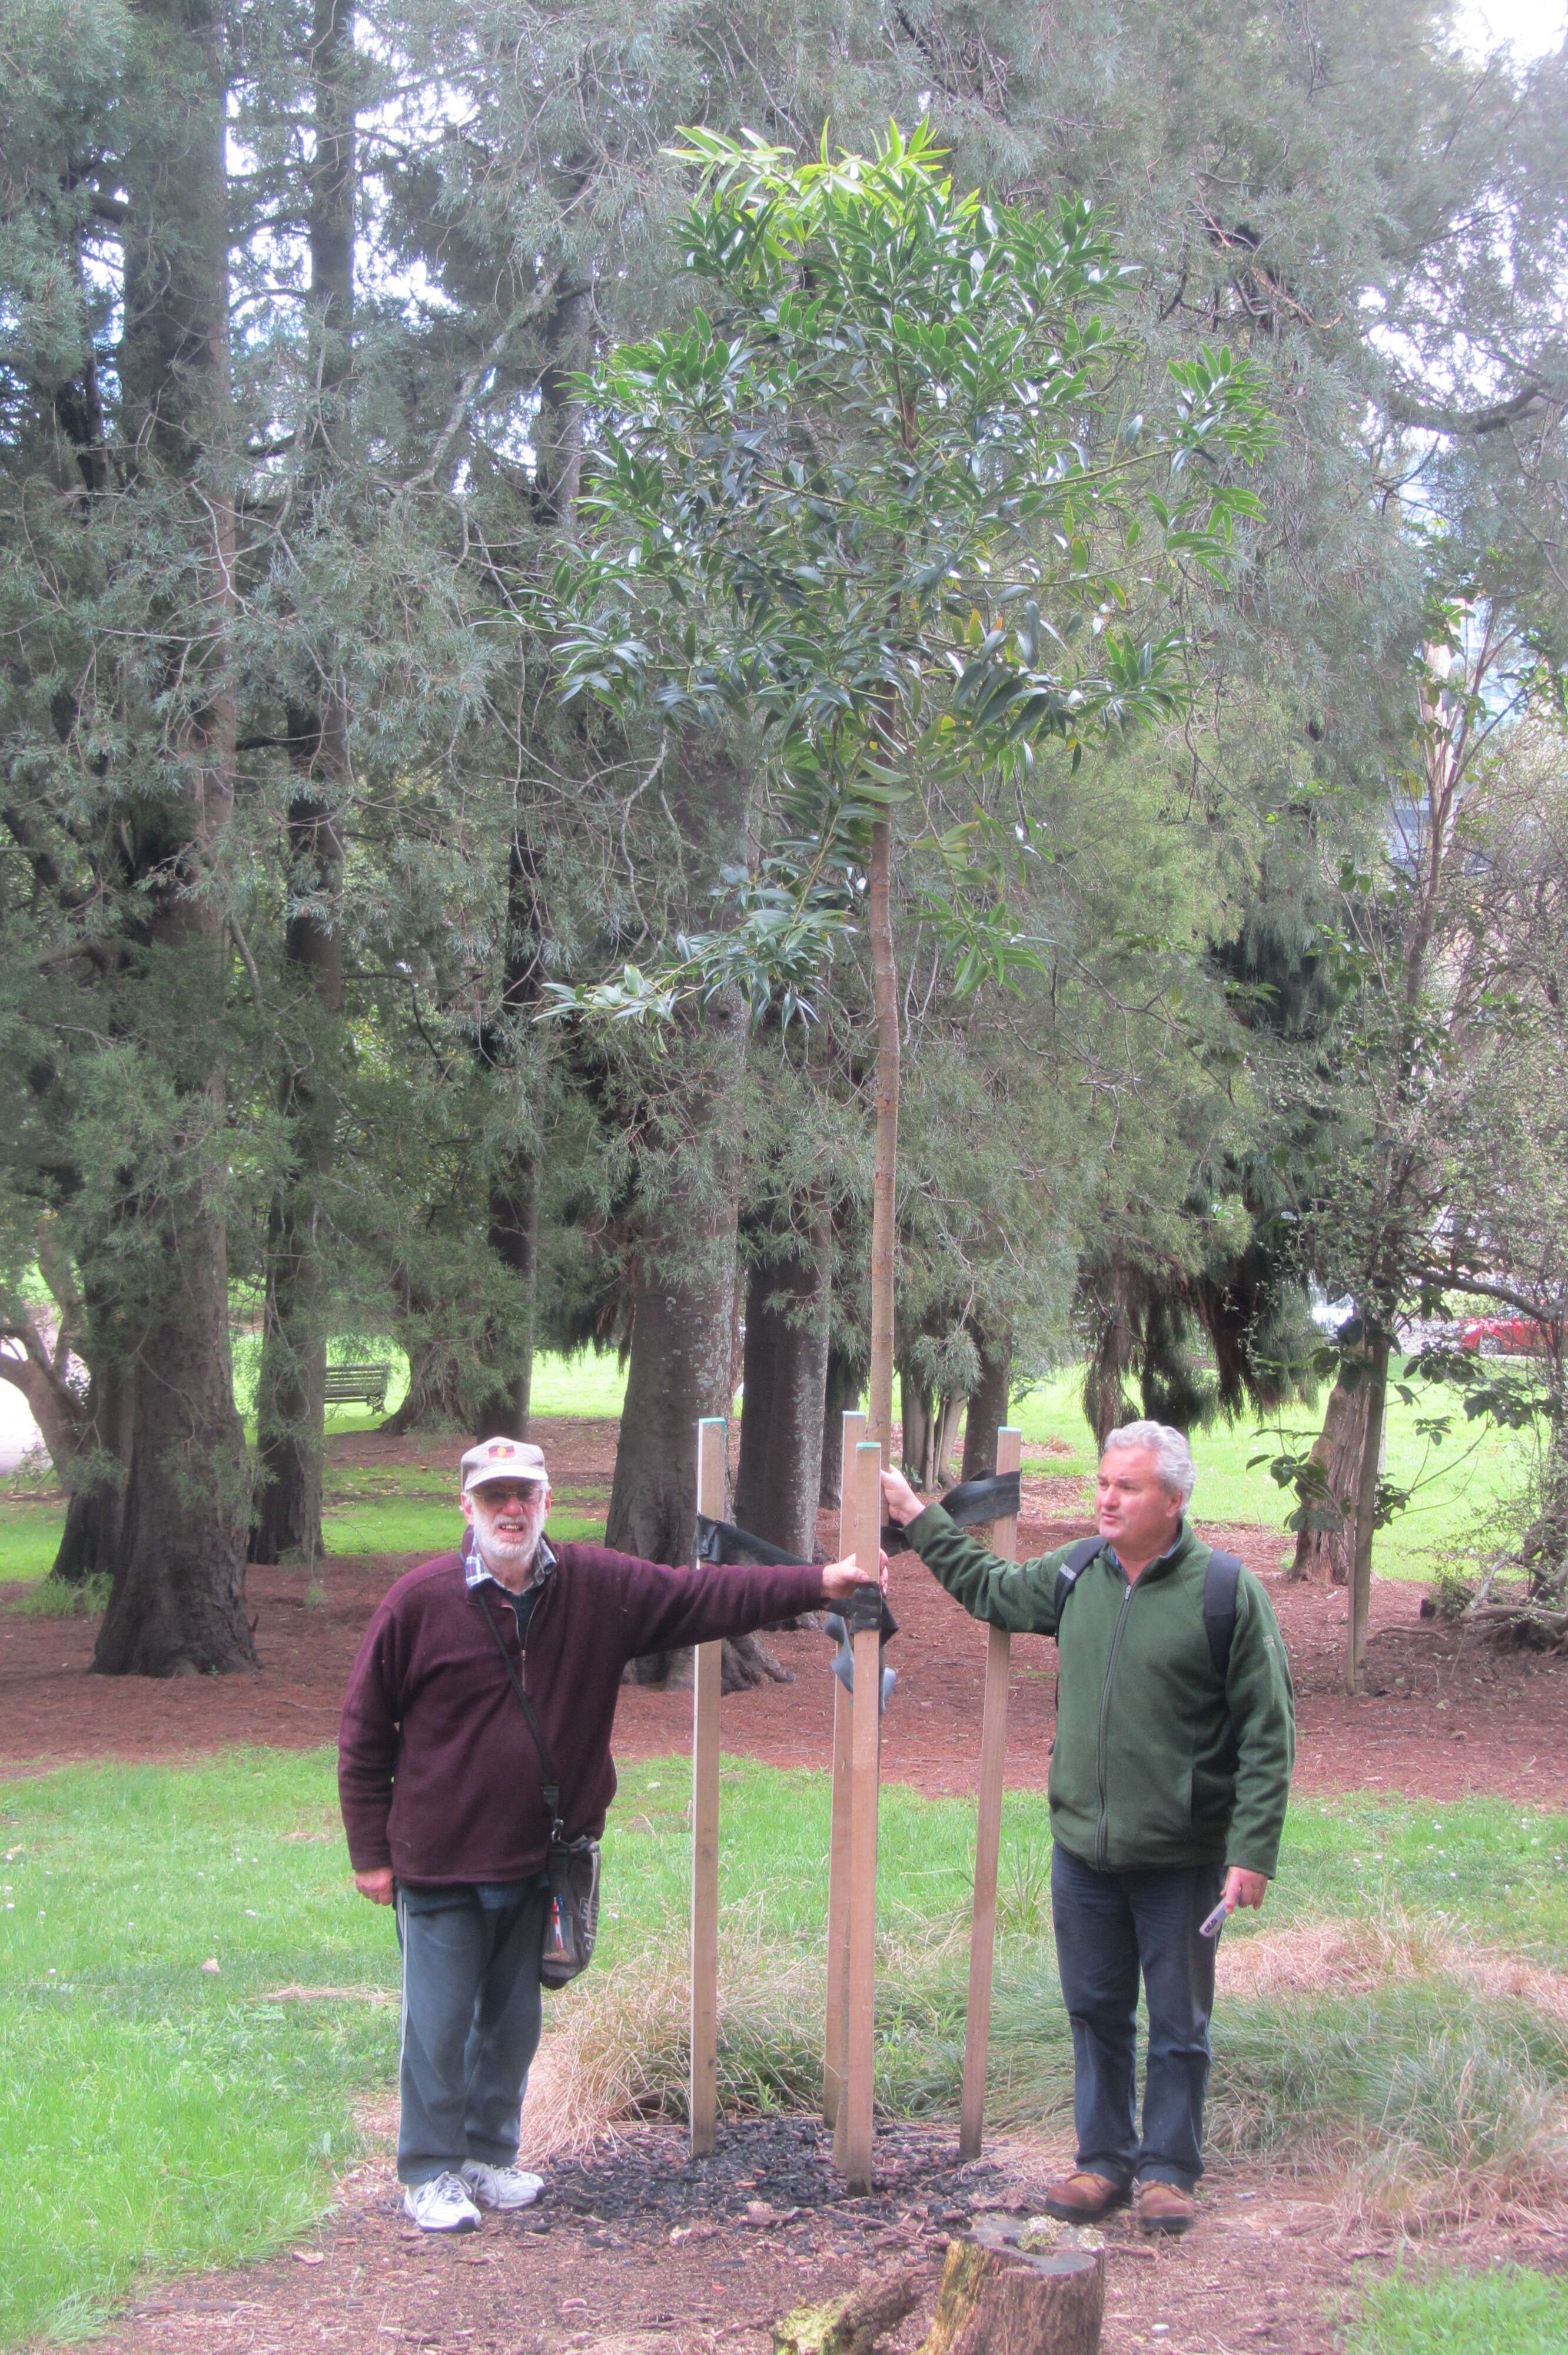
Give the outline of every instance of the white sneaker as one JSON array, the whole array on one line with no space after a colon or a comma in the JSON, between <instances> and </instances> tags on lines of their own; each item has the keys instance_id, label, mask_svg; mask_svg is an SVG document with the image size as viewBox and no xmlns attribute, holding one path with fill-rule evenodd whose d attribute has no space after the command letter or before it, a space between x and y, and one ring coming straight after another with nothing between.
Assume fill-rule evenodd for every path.
<instances>
[{"instance_id":1,"label":"white sneaker","mask_svg":"<svg viewBox=\"0 0 1568 2355\"><path fill-rule=\"evenodd\" d=\"M480 2212L458 2175L449 2170L420 2184L405 2187L404 2211L425 2232L468 2232L476 2229L481 2222Z\"/></svg>"},{"instance_id":2,"label":"white sneaker","mask_svg":"<svg viewBox=\"0 0 1568 2355\"><path fill-rule=\"evenodd\" d=\"M485 2162L465 2161L461 2170L462 2182L471 2196L481 2206L498 2211L516 2211L535 2203L544 2187L542 2178L517 2168L497 2169Z\"/></svg>"}]
</instances>

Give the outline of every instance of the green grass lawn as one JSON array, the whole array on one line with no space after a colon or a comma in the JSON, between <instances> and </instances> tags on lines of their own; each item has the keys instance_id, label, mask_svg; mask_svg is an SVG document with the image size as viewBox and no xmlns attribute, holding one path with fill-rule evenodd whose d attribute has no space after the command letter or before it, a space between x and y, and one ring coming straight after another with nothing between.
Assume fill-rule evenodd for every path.
<instances>
[{"instance_id":1,"label":"green grass lawn","mask_svg":"<svg viewBox=\"0 0 1568 2355\"><path fill-rule=\"evenodd\" d=\"M1363 2309L1348 2339L1348 2355L1560 2355L1568 2342L1568 2282L1509 2265L1478 2276L1442 2272L1429 2277L1398 2276L1369 2286Z\"/></svg>"},{"instance_id":2,"label":"green grass lawn","mask_svg":"<svg viewBox=\"0 0 1568 2355\"><path fill-rule=\"evenodd\" d=\"M6 1785L0 1803L0 2179L7 2187L7 2229L0 2246L0 2341L90 2329L138 2275L249 2260L302 2231L331 2204L333 2171L355 2148L355 2097L392 2083L397 2032L395 1941L389 1918L353 1895L335 1811L332 1753L237 1753L188 1768L82 1768ZM1477 1999L1441 1978L1397 1981L1352 1996L1226 2002L1217 2017L1213 2118L1220 2147L1268 2153L1310 2128L1395 2138L1405 2168L1495 2164L1507 2121L1561 2105L1568 2078L1563 2036L1516 2002ZM1373 1921L1437 1938L1502 1945L1559 1969L1568 1963L1568 1820L1475 1801L1429 1813L1352 1802L1296 1812L1266 1927ZM825 1777L729 1762L722 1784L726 2089L753 2102L815 2097L829 1797ZM891 1786L885 1795L880 1856L879 2094L903 2110L951 2112L959 2081L973 1809ZM549 2005L551 2030L609 2049L633 2033L654 2082L678 2088L683 2069L689 1764L679 1757L629 1769L608 1832L602 1946L588 1979ZM1071 2053L1048 1945L1048 1823L1042 1796L1008 1795L993 2059L993 2115L1063 2115ZM1366 2355L1404 2355L1403 2289L1368 2308ZM1478 2334L1471 2355L1535 2343Z\"/></svg>"}]
</instances>

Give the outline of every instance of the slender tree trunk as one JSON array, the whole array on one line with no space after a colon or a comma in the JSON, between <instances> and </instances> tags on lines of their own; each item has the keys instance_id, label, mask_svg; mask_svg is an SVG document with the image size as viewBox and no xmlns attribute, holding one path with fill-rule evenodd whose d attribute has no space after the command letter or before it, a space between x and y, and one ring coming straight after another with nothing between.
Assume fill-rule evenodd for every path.
<instances>
[{"instance_id":1,"label":"slender tree trunk","mask_svg":"<svg viewBox=\"0 0 1568 2355\"><path fill-rule=\"evenodd\" d=\"M1306 1526L1298 1531L1290 1578L1349 1585L1352 1552L1355 1505L1365 1433L1368 1394L1364 1385L1350 1391L1337 1380L1327 1402L1323 1427L1310 1452L1309 1462L1323 1474L1324 1487L1319 1513L1324 1526Z\"/></svg>"},{"instance_id":2,"label":"slender tree trunk","mask_svg":"<svg viewBox=\"0 0 1568 2355\"><path fill-rule=\"evenodd\" d=\"M891 824L884 818L874 823L869 876L869 918L877 1028L876 1111L871 1272L871 1353L868 1437L882 1445L885 1465L892 1462L892 1389L894 1368L897 1130L900 1092L900 1041L896 968L891 921Z\"/></svg>"},{"instance_id":3,"label":"slender tree trunk","mask_svg":"<svg viewBox=\"0 0 1568 2355\"><path fill-rule=\"evenodd\" d=\"M270 1213L266 1321L258 1406L260 1485L250 1556L268 1562L298 1554L313 1563L322 1553L327 1294L324 1257L327 1189L335 1152L344 995L341 896L344 849L340 811L351 786L348 709L340 681L330 680L319 709L290 712L291 759L297 780L289 816L291 910L285 933L285 965L303 980L314 998L306 1053L292 1057L280 1088L280 1108L293 1133L293 1168ZM312 64L315 153L308 172L313 375L320 392L311 431L311 478L319 494L337 472L348 428L347 408L353 368L355 159L354 0L313 0Z\"/></svg>"},{"instance_id":4,"label":"slender tree trunk","mask_svg":"<svg viewBox=\"0 0 1568 2355\"><path fill-rule=\"evenodd\" d=\"M798 1247L770 1263L753 1265L747 1287L739 1463L734 1508L738 1523L803 1561L813 1559L828 1366L832 1237L826 1208L816 1203Z\"/></svg>"},{"instance_id":5,"label":"slender tree trunk","mask_svg":"<svg viewBox=\"0 0 1568 2355\"><path fill-rule=\"evenodd\" d=\"M1375 1513L1386 1409L1387 1379L1391 1350L1387 1335L1379 1333L1368 1346L1365 1383L1367 1401L1356 1496L1350 1596L1350 1623L1346 1668L1346 1690L1354 1695L1361 1690L1369 1619Z\"/></svg>"},{"instance_id":6,"label":"slender tree trunk","mask_svg":"<svg viewBox=\"0 0 1568 2355\"><path fill-rule=\"evenodd\" d=\"M995 1470L998 1431L1006 1423L1010 1402L1012 1344L1011 1332L999 1335L982 1334L980 1337L980 1380L968 1401L960 1477L965 1482Z\"/></svg>"}]
</instances>

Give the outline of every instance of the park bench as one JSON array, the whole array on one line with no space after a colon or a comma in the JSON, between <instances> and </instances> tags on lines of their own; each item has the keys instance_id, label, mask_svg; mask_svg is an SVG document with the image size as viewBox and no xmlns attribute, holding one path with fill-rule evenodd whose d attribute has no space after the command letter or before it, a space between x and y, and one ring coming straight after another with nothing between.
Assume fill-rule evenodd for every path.
<instances>
[{"instance_id":1,"label":"park bench","mask_svg":"<svg viewBox=\"0 0 1568 2355\"><path fill-rule=\"evenodd\" d=\"M323 1399L327 1405L363 1402L376 1412L385 1412L388 1385L393 1369L389 1363L363 1361L327 1366Z\"/></svg>"}]
</instances>

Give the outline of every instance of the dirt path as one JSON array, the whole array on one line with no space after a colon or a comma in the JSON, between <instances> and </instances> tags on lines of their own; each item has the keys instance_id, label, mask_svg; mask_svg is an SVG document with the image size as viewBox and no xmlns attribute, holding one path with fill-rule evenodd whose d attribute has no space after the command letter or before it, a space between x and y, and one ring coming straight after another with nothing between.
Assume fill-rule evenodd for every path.
<instances>
[{"instance_id":1,"label":"dirt path","mask_svg":"<svg viewBox=\"0 0 1568 2355\"><path fill-rule=\"evenodd\" d=\"M877 2134L877 2197L846 2200L830 2169L826 2137L810 2121L774 2118L724 2126L715 2158L691 2164L676 2130L639 2127L586 2161L551 2169L545 2201L521 2218L487 2218L479 2233L444 2243L421 2234L404 2219L387 2160L378 2158L343 2181L340 2215L319 2233L256 2269L160 2286L132 2302L103 2346L104 2355L286 2355L316 2345L356 2355L400 2345L498 2355L769 2355L772 2321L870 2274L907 2268L918 2282L919 2305L889 2344L890 2355L911 2355L927 2327L947 2240L986 2209L1036 2213L1044 2183L1069 2155L1066 2145L1002 2137L974 2166L959 2168L952 2130L900 2126ZM1143 2241L1126 2211L1109 2220L1104 2352L1266 2350L1266 2355L1332 2355L1361 2268L1388 2272L1400 2254L1393 2234L1344 2221L1306 2188L1232 2166L1211 2172L1196 2232L1177 2243ZM1552 2235L1467 2233L1445 2243L1445 2263L1553 2263Z\"/></svg>"},{"instance_id":2,"label":"dirt path","mask_svg":"<svg viewBox=\"0 0 1568 2355\"><path fill-rule=\"evenodd\" d=\"M1374 1586L1367 1695L1352 1702L1340 1689L1346 1603L1342 1593L1285 1583L1277 1532L1208 1525L1201 1532L1237 1551L1266 1582L1285 1631L1298 1697L1298 1793L1378 1789L1443 1803L1471 1793L1498 1793L1534 1806L1568 1806L1568 1661L1492 1653L1419 1617L1422 1589L1401 1582ZM29 1619L4 1607L11 1590L0 1589L0 1774L103 1757L161 1760L239 1742L308 1747L334 1738L342 1691L370 1610L407 1559L376 1556L328 1561L324 1606L308 1607L303 1572L254 1568L248 1582L263 1667L260 1676L156 1683L88 1676L94 1630L89 1622ZM892 1595L902 1630L890 1654L900 1673L885 1734L885 1774L930 1794L973 1790L986 1637L907 1553L895 1561ZM796 1681L726 1699L722 1739L731 1752L785 1765L825 1765L829 1755L832 1689L821 1636L807 1632L768 1639ZM1007 1778L1013 1788L1044 1786L1054 1726L1055 1647L1041 1637L1014 1642ZM557 1490L572 1488L577 1510L608 1498L616 1425L566 1421L542 1429ZM690 1742L688 1695L627 1687L617 1715L616 1752L626 1760L680 1750ZM1035 1553L1085 1531L1082 1482L1051 1476L1043 1450L1025 1467L1022 1546ZM365 1434L334 1444L334 1465L348 1470L422 1465L436 1488L454 1480L457 1446L436 1450ZM836 1550L836 1516L821 1516L821 1546Z\"/></svg>"}]
</instances>

